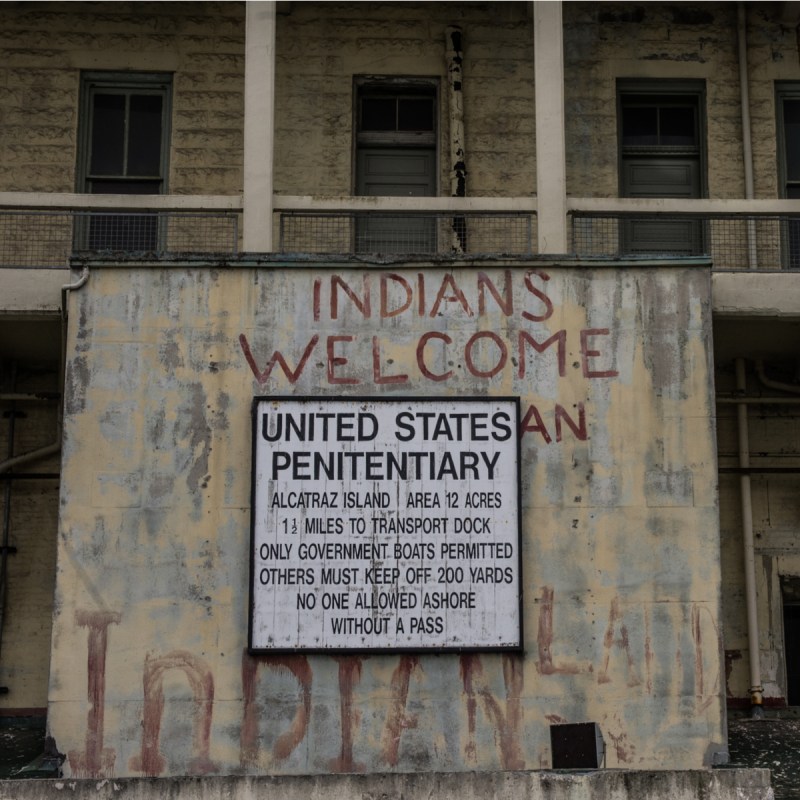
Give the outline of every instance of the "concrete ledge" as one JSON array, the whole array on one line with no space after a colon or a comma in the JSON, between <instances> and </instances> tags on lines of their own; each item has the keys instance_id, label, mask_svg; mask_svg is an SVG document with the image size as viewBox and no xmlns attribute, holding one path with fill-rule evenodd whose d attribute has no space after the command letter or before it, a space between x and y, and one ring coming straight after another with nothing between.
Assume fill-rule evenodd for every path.
<instances>
[{"instance_id":1,"label":"concrete ledge","mask_svg":"<svg viewBox=\"0 0 800 800\"><path fill-rule=\"evenodd\" d=\"M800 316L800 277L797 272L786 272L774 273L754 271L716 273L712 274L712 309L715 316L749 316L794 317Z\"/></svg>"},{"instance_id":2,"label":"concrete ledge","mask_svg":"<svg viewBox=\"0 0 800 800\"><path fill-rule=\"evenodd\" d=\"M506 772L288 776L247 776L81 780L0 780L0 800L43 800L68 797L73 800L161 800L168 797L172 800L338 800L443 800L566 800L697 800L773 800L768 769L721 769L710 771L643 771L603 770L587 772Z\"/></svg>"}]
</instances>

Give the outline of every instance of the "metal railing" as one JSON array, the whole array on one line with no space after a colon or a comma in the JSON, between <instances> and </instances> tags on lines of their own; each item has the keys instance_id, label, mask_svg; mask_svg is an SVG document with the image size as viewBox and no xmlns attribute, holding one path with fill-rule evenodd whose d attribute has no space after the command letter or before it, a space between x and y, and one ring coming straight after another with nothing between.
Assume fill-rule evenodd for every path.
<instances>
[{"instance_id":1,"label":"metal railing","mask_svg":"<svg viewBox=\"0 0 800 800\"><path fill-rule=\"evenodd\" d=\"M475 256L530 256L536 252L536 218L534 213L430 212L425 213L352 211L346 212L284 211L279 214L279 252L284 253L306 253L336 255L415 256L442 258L459 258Z\"/></svg>"},{"instance_id":2,"label":"metal railing","mask_svg":"<svg viewBox=\"0 0 800 800\"><path fill-rule=\"evenodd\" d=\"M119 212L76 210L0 210L0 268L65 268L73 254L89 253L93 254L114 253L153 255L189 253L213 253L236 254L239 250L239 214L235 212L154 212L132 211Z\"/></svg>"},{"instance_id":3,"label":"metal railing","mask_svg":"<svg viewBox=\"0 0 800 800\"><path fill-rule=\"evenodd\" d=\"M770 269L800 270L800 215L696 214L658 213L646 214L636 213L572 212L571 217L571 250L574 255L586 258L666 258L692 256L710 257L716 270Z\"/></svg>"},{"instance_id":4,"label":"metal railing","mask_svg":"<svg viewBox=\"0 0 800 800\"><path fill-rule=\"evenodd\" d=\"M539 254L538 239L563 242L563 233L540 230L536 197L493 198L323 197L274 195L274 245L268 245L276 254L435 259L530 257ZM243 203L242 196L120 196L14 193L0 193L0 267L65 268L74 253L146 256L199 253L234 255L242 250L241 220ZM800 270L800 200L702 200L607 198L567 198L569 238L559 252L582 258L671 258L685 256L709 257L715 270Z\"/></svg>"}]
</instances>

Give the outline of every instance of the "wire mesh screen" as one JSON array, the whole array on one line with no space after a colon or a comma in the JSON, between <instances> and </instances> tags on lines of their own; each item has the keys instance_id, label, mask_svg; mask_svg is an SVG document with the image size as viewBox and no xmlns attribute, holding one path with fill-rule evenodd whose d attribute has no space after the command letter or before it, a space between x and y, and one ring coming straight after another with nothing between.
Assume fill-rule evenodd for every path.
<instances>
[{"instance_id":1,"label":"wire mesh screen","mask_svg":"<svg viewBox=\"0 0 800 800\"><path fill-rule=\"evenodd\" d=\"M1 211L0 216L0 267L65 268L72 253L93 253L114 252L159 254L203 252L233 254L239 250L239 222L237 213L192 213L188 212L134 213L79 212L73 211Z\"/></svg>"},{"instance_id":2,"label":"wire mesh screen","mask_svg":"<svg viewBox=\"0 0 800 800\"><path fill-rule=\"evenodd\" d=\"M535 252L536 230L535 216L529 213L509 214L491 214L471 213L455 215L446 213L405 214L363 213L341 213L283 212L280 216L280 250L284 253L312 253L345 254L458 256L481 255L530 255Z\"/></svg>"},{"instance_id":3,"label":"wire mesh screen","mask_svg":"<svg viewBox=\"0 0 800 800\"><path fill-rule=\"evenodd\" d=\"M800 269L800 218L759 216L707 215L702 217L685 215L600 216L573 214L572 219L572 248L575 255L582 257L641 257L710 256L716 269Z\"/></svg>"}]
</instances>

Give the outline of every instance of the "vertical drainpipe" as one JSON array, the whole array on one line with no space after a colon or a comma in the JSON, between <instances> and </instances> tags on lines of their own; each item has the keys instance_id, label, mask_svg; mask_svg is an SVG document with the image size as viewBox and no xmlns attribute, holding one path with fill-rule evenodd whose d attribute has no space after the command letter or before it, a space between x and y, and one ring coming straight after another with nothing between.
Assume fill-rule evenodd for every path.
<instances>
[{"instance_id":1,"label":"vertical drainpipe","mask_svg":"<svg viewBox=\"0 0 800 800\"><path fill-rule=\"evenodd\" d=\"M749 472L741 472L740 485L743 537L744 562L750 678L751 714L753 718L763 718L763 688L761 684L760 655L760 641L757 612L754 546L750 476ZM747 403L738 403L737 410L739 457L739 466L744 470L749 469L749 439L747 409ZM741 395L746 394L745 360L737 357L735 364L737 392Z\"/></svg>"},{"instance_id":2,"label":"vertical drainpipe","mask_svg":"<svg viewBox=\"0 0 800 800\"><path fill-rule=\"evenodd\" d=\"M739 65L740 97L745 188L745 199L754 199L754 177L750 112L748 63L747 57L746 13L745 2L739 2L737 6L738 60ZM747 220L748 264L750 269L758 269L758 259L755 220Z\"/></svg>"},{"instance_id":3,"label":"vertical drainpipe","mask_svg":"<svg viewBox=\"0 0 800 800\"><path fill-rule=\"evenodd\" d=\"M450 163L450 192L452 197L466 197L465 137L464 128L462 77L463 50L462 33L461 27L451 26L445 30L446 46L446 60L448 80L449 149ZM463 253L467 250L466 233L466 221L464 216L454 216L452 222L451 248L453 252Z\"/></svg>"}]
</instances>

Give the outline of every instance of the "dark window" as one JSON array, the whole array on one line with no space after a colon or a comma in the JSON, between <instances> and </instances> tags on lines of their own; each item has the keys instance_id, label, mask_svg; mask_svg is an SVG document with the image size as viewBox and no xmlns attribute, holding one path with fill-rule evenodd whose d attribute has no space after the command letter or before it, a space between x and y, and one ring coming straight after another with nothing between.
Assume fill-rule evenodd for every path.
<instances>
[{"instance_id":1,"label":"dark window","mask_svg":"<svg viewBox=\"0 0 800 800\"><path fill-rule=\"evenodd\" d=\"M777 97L778 167L780 185L779 189L781 197L787 199L800 199L800 84L778 84ZM783 224L783 259L785 266L794 269L800 268L800 220L791 219Z\"/></svg>"},{"instance_id":2,"label":"dark window","mask_svg":"<svg viewBox=\"0 0 800 800\"><path fill-rule=\"evenodd\" d=\"M356 194L370 196L433 196L436 192L436 85L433 81L388 79L384 81L360 80L356 80ZM376 214L358 220L355 229L355 252L388 253L430 253L436 250L435 219L421 215L394 216Z\"/></svg>"},{"instance_id":3,"label":"dark window","mask_svg":"<svg viewBox=\"0 0 800 800\"><path fill-rule=\"evenodd\" d=\"M620 193L622 197L698 198L703 196L705 179L703 120L704 96L702 82L620 81L618 87ZM663 216L626 220L620 224L620 250L624 253L642 255L695 255L705 252L703 226L700 221L676 217L669 219Z\"/></svg>"},{"instance_id":4,"label":"dark window","mask_svg":"<svg viewBox=\"0 0 800 800\"><path fill-rule=\"evenodd\" d=\"M78 191L99 194L161 194L167 192L167 164L169 132L171 77L163 74L90 73L83 75L78 173ZM156 250L158 243L158 220L156 215L95 214L91 216L76 238L77 248L141 251Z\"/></svg>"}]
</instances>

